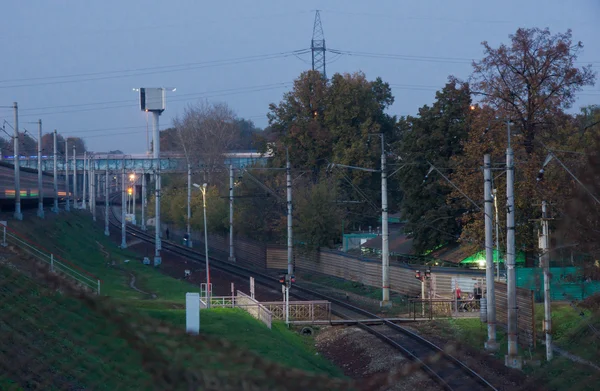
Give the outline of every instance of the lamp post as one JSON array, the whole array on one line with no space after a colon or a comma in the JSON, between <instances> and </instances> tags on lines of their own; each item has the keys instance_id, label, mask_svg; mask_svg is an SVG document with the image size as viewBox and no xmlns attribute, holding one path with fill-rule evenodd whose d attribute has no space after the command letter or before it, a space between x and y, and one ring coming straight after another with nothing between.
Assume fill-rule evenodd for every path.
<instances>
[{"instance_id":1,"label":"lamp post","mask_svg":"<svg viewBox=\"0 0 600 391\"><path fill-rule=\"evenodd\" d=\"M195 183L194 182L193 186L201 190L203 198L204 227L205 245L205 257L206 267L207 301L207 307L210 308L210 299L211 295L210 278L209 263L208 248L207 227L206 204L206 195L207 183L205 183L201 186Z\"/></svg>"},{"instance_id":2,"label":"lamp post","mask_svg":"<svg viewBox=\"0 0 600 391\"><path fill-rule=\"evenodd\" d=\"M129 174L129 178L132 183L132 191L131 195L132 199L132 224L136 226L136 181L137 179L135 173Z\"/></svg>"}]
</instances>

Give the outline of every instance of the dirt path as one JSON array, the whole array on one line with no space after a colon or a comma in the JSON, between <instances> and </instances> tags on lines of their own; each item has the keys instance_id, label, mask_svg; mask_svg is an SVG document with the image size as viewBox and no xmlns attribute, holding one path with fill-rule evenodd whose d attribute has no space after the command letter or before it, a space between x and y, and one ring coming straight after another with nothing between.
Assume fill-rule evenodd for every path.
<instances>
[{"instance_id":1,"label":"dirt path","mask_svg":"<svg viewBox=\"0 0 600 391\"><path fill-rule=\"evenodd\" d=\"M149 292L144 291L140 289L135 285L136 279L135 274L130 272L129 271L130 279L129 284L130 288L136 291L149 296L153 299L159 298L156 294ZM97 241L96 241L106 260L110 262L110 253L107 252L102 244ZM113 263L107 262L109 266L117 268L124 271L125 270L117 266Z\"/></svg>"}]
</instances>

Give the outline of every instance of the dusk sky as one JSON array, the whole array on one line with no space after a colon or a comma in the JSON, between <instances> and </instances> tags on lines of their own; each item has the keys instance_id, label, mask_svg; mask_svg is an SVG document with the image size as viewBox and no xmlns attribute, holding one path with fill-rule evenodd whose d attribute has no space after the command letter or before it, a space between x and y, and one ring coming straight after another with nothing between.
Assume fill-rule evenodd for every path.
<instances>
[{"instance_id":1,"label":"dusk sky","mask_svg":"<svg viewBox=\"0 0 600 391\"><path fill-rule=\"evenodd\" d=\"M166 110L161 117L161 128L169 127L174 116L181 115L185 106L201 99L226 102L241 117L252 120L260 128L267 126L266 113L270 102L278 102L301 72L310 69L311 52L293 53L310 47L315 9L320 9L327 48L342 51L344 55L327 53L327 74L363 71L370 80L380 77L392 86L396 101L389 113L397 115L416 114L419 107L433 102L436 90L442 88L449 74L465 79L471 72L470 60L482 58L481 42L487 40L493 47L509 42L509 36L520 27L549 27L552 33L573 29L573 39L584 43L580 64L592 64L600 72L600 0L544 0L463 1L433 0L405 1L275 1L109 0L99 1L31 0L3 2L0 39L3 50L0 59L0 106L10 106L14 100L19 103L21 128L37 129L31 122L41 117L46 133L56 129L63 135L84 137L89 150L98 152L119 149L127 153L146 152L146 114L139 110L136 87L177 87L176 92L168 93ZM580 93L575 107L600 103L599 84ZM1 108L0 121L13 123L12 110Z\"/></svg>"}]
</instances>

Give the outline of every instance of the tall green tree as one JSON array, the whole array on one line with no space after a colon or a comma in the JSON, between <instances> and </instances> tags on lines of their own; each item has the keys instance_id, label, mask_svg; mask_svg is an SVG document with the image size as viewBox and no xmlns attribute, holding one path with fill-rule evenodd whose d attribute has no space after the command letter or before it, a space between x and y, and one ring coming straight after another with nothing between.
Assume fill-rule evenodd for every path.
<instances>
[{"instance_id":1,"label":"tall green tree","mask_svg":"<svg viewBox=\"0 0 600 391\"><path fill-rule=\"evenodd\" d=\"M301 74L299 78L295 80L293 90L284 94L282 101L278 104L270 103L268 116L271 135L275 141L272 146L274 157L272 164L279 167L284 166L286 158L286 149L294 166L319 168L327 164L326 159L331 157L333 140L331 136L331 132L324 123L324 111L327 110L326 103L328 91L327 83L317 71L309 71Z\"/></svg>"},{"instance_id":2,"label":"tall green tree","mask_svg":"<svg viewBox=\"0 0 600 391\"><path fill-rule=\"evenodd\" d=\"M300 241L304 242L306 247L313 250L322 247L331 247L336 243L340 243L341 233L341 227L343 216L343 212L336 200L335 190L329 180L323 180L312 186L304 186L297 191L295 196L294 223L296 236Z\"/></svg>"},{"instance_id":3,"label":"tall green tree","mask_svg":"<svg viewBox=\"0 0 600 391\"><path fill-rule=\"evenodd\" d=\"M394 102L389 85L378 78L374 81L368 81L363 73L347 74L335 74L329 83L317 72L310 71L302 74L295 82L293 91L286 93L281 103L270 105L269 122L269 135L274 156L272 166L283 167L288 149L292 166L311 172L314 184L324 175L325 168L331 163L339 164L333 173L334 179L332 186L338 188L338 201L358 201L360 204L349 204L350 224L367 226L377 224L380 213L381 184L379 173L368 172L343 168L339 165L348 165L374 169L380 169L381 146L378 135L384 134L387 144L394 142L396 120L384 111Z\"/></svg>"},{"instance_id":4,"label":"tall green tree","mask_svg":"<svg viewBox=\"0 0 600 391\"><path fill-rule=\"evenodd\" d=\"M455 242L460 234L459 216L462 212L461 208L454 207L455 203L449 196L453 190L451 186L436 170L432 171L432 164L447 177L452 174L450 161L452 157L463 153L462 143L466 139L469 123L471 99L469 86L450 79L444 88L436 93L436 102L431 106L425 105L419 111L418 117L409 116L401 120L399 128L400 137L395 147L398 154L407 165L398 171L399 185L402 190L401 215L407 222L406 230L413 238L415 252L422 253L442 245Z\"/></svg>"}]
</instances>

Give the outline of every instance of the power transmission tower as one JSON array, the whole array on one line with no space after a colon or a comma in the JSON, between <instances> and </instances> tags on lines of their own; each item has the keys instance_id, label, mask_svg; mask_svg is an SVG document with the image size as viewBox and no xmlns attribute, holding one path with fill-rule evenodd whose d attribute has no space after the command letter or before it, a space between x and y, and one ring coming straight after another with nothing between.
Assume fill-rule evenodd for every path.
<instances>
[{"instance_id":1,"label":"power transmission tower","mask_svg":"<svg viewBox=\"0 0 600 391\"><path fill-rule=\"evenodd\" d=\"M325 55L326 49L324 35L322 27L320 15L320 11L316 10L314 23L313 30L313 34L311 43L312 61L312 71L319 71L324 79L326 79L326 62Z\"/></svg>"}]
</instances>

